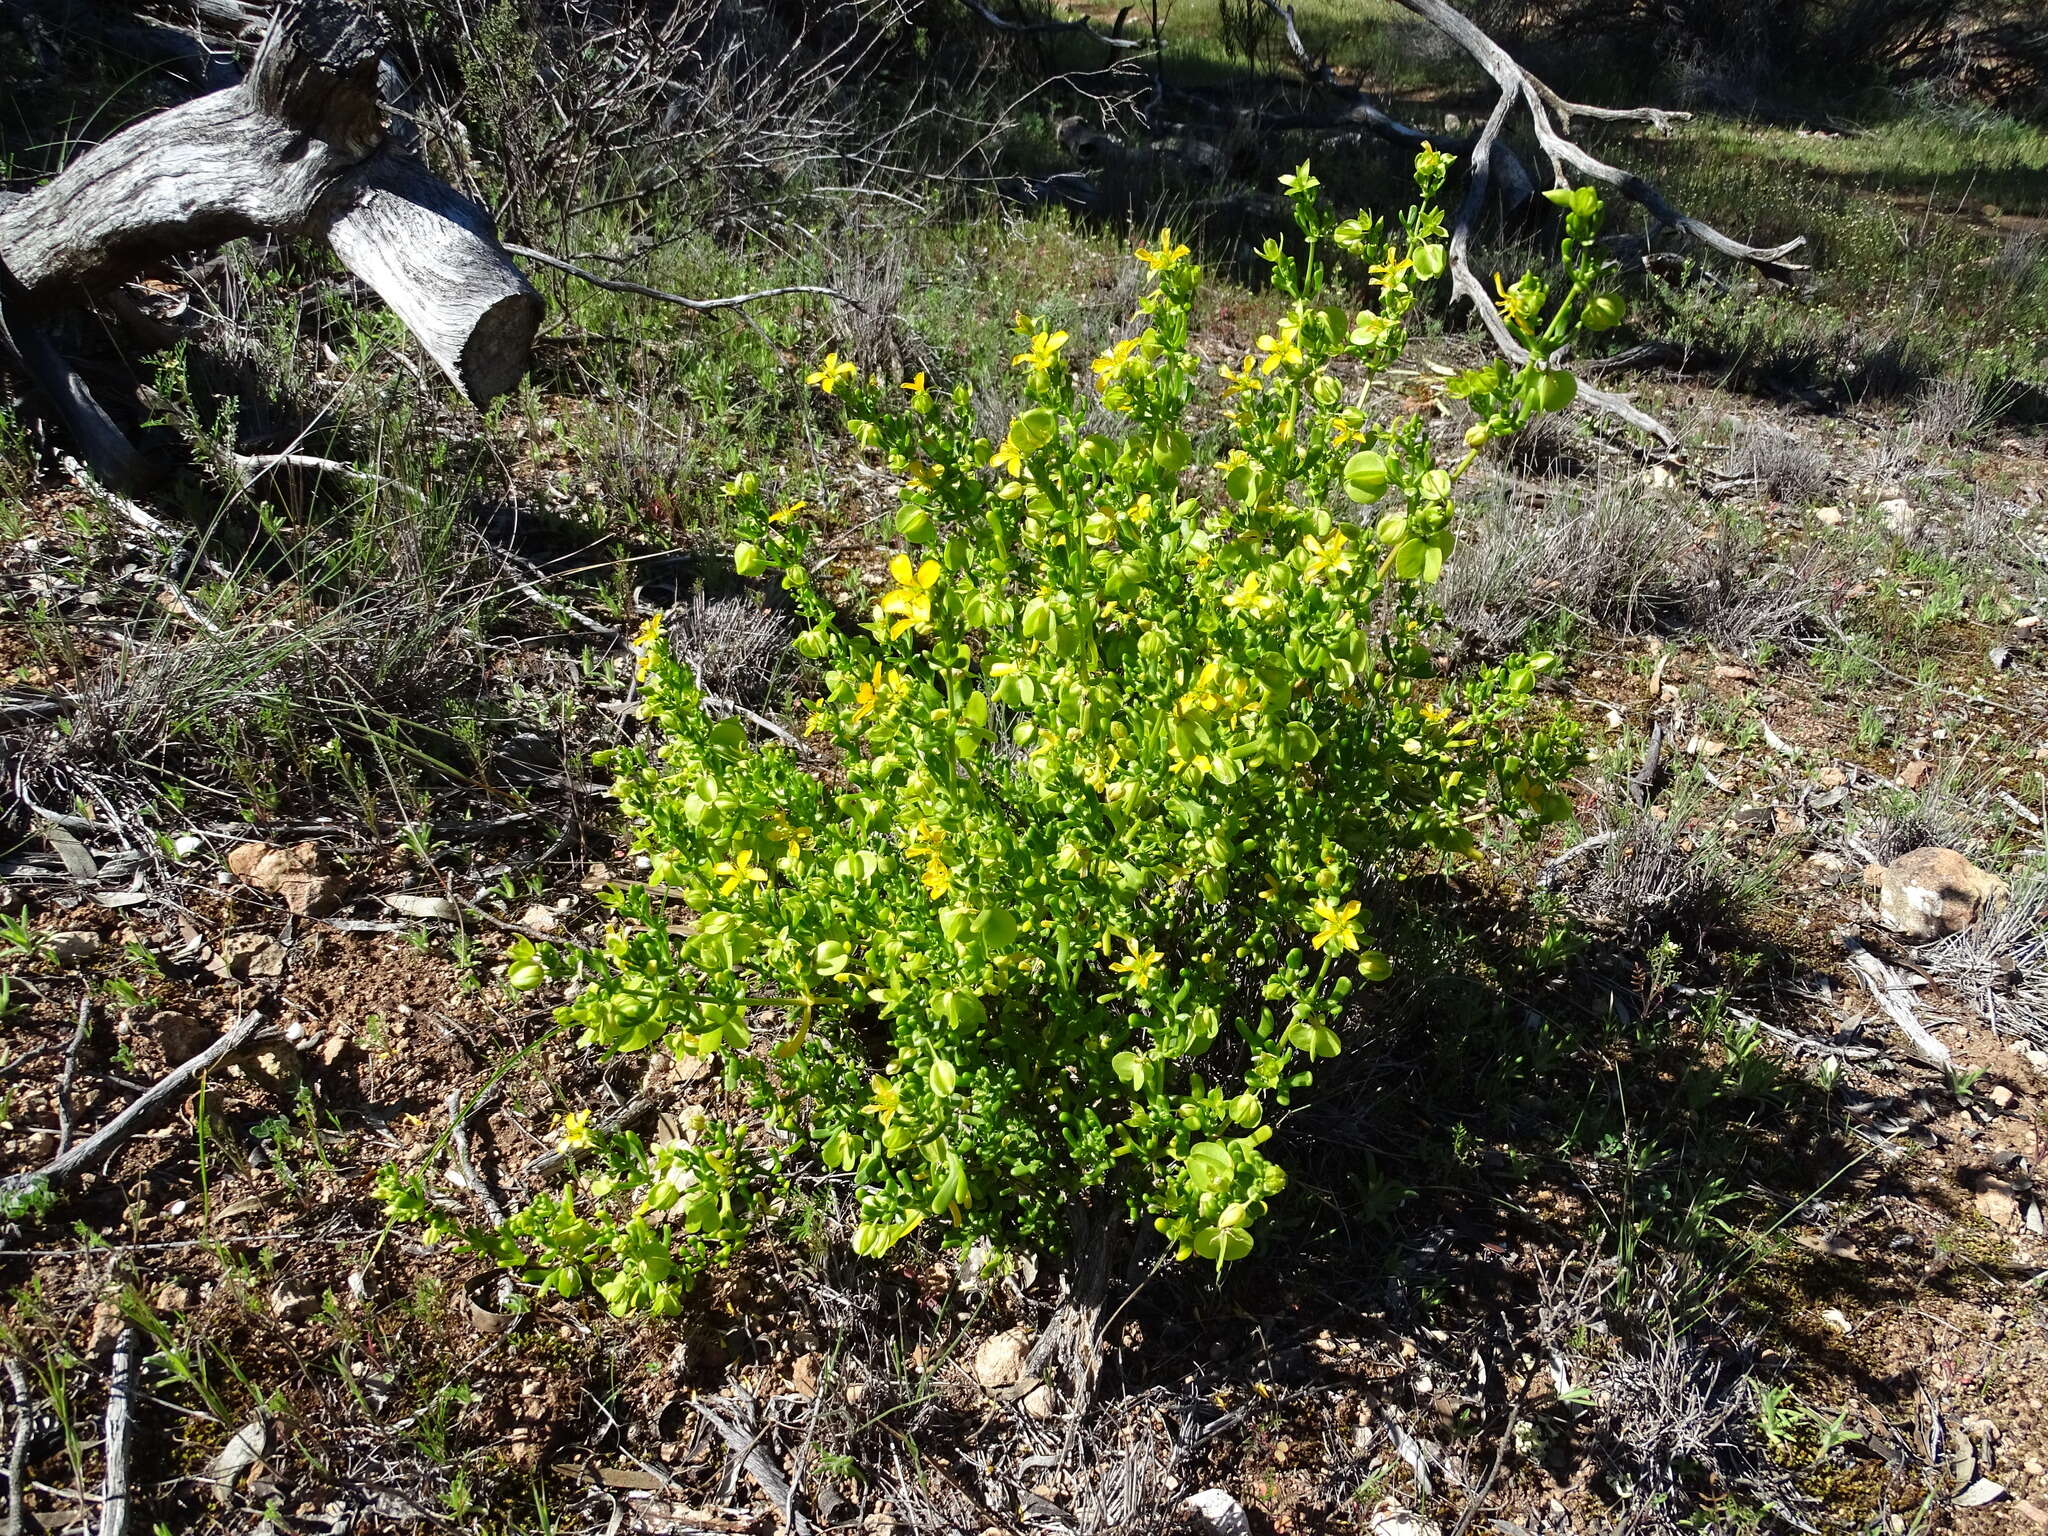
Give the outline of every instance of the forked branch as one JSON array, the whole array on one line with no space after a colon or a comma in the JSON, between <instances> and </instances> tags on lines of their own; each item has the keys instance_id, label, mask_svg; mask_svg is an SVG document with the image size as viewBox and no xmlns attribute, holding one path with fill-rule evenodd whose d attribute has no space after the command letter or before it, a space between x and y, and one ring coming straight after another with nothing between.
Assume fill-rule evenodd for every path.
<instances>
[{"instance_id":1,"label":"forked branch","mask_svg":"<svg viewBox=\"0 0 2048 1536\"><path fill-rule=\"evenodd\" d=\"M1679 210L1651 182L1593 156L1569 135L1574 119L1638 122L1663 130L1691 114L1652 107L1608 108L1570 102L1514 60L1499 43L1446 0L1399 0L1400 4L1463 49L1491 77L1501 93L1483 130L1473 139L1441 142L1438 146L1466 157L1469 179L1453 227L1449 261L1455 294L1471 302L1501 353L1520 364L1529 355L1504 324L1472 266L1471 245L1490 193L1497 190L1508 207L1519 207L1532 193L1530 173L1503 138L1518 109L1525 111L1554 186L1565 187L1580 179L1612 189L1644 209L1658 229L1671 229L1723 255L1749 263L1776 279L1788 279L1805 268L1786 259L1806 244L1804 235L1768 248L1744 243ZM1263 1L1283 21L1289 50L1305 78L1353 97L1352 117L1379 136L1404 147L1419 148L1426 138L1422 130L1393 118L1364 91L1343 84L1325 62L1313 57L1298 32L1292 9L1278 0ZM1673 446L1671 431L1617 394L1580 385L1577 399Z\"/></svg>"}]
</instances>

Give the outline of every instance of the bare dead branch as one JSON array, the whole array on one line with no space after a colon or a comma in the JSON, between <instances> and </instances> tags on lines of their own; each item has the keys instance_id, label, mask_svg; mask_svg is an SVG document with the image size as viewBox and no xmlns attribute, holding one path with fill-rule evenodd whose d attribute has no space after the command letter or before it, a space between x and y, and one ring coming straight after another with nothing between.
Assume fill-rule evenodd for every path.
<instances>
[{"instance_id":1,"label":"bare dead branch","mask_svg":"<svg viewBox=\"0 0 2048 1536\"><path fill-rule=\"evenodd\" d=\"M817 285L789 285L755 292L709 299L696 299L625 280L603 277L573 263L540 250L508 242L504 247L509 252L562 272L604 290L643 297L701 312L738 308L764 299L792 295L818 295L857 307L857 302L837 289Z\"/></svg>"},{"instance_id":2,"label":"bare dead branch","mask_svg":"<svg viewBox=\"0 0 2048 1536\"><path fill-rule=\"evenodd\" d=\"M749 1432L726 1418L700 1398L691 1404L741 1460L742 1468L767 1499L772 1508L781 1513L790 1536L811 1536L813 1528L807 1518L795 1510L793 1489L773 1457L761 1443L762 1434Z\"/></svg>"},{"instance_id":3,"label":"bare dead branch","mask_svg":"<svg viewBox=\"0 0 2048 1536\"><path fill-rule=\"evenodd\" d=\"M1493 38L1445 0L1399 0L1400 4L1458 44L1492 77L1503 92L1525 104L1540 147L1551 163L1554 185L1565 186L1574 172L1617 191L1643 207L1654 220L1732 258L1751 262L1771 275L1783 278L1805 269L1784 259L1806 243L1803 235L1775 247L1752 246L1736 240L1674 208L1658 189L1638 176L1603 162L1565 135L1556 119L1568 122L1572 116L1596 116L1615 109L1591 109L1567 103L1515 61ZM1633 109L1639 120L1653 120L1639 115L1656 109ZM1675 120L1675 114L1663 113L1664 121Z\"/></svg>"},{"instance_id":4,"label":"bare dead branch","mask_svg":"<svg viewBox=\"0 0 2048 1536\"><path fill-rule=\"evenodd\" d=\"M129 1465L133 1426L136 1363L140 1348L140 1330L132 1323L123 1327L112 1355L107 1403L104 1418L104 1471L100 1518L96 1536L127 1536L130 1511Z\"/></svg>"},{"instance_id":5,"label":"bare dead branch","mask_svg":"<svg viewBox=\"0 0 2048 1536\"><path fill-rule=\"evenodd\" d=\"M1327 62L1312 55L1297 27L1294 9L1275 0L1262 1L1281 20L1288 49L1300 74L1323 88L1351 98L1345 121L1365 129L1386 142L1411 151L1432 143L1444 150L1466 156L1472 155L1477 140L1435 135L1390 115L1369 92L1342 82ZM1513 210L1534 196L1534 187L1518 156L1505 146L1496 146L1495 153L1505 204Z\"/></svg>"},{"instance_id":6,"label":"bare dead branch","mask_svg":"<svg viewBox=\"0 0 2048 1536\"><path fill-rule=\"evenodd\" d=\"M1518 365L1528 362L1529 353L1508 328L1471 264L1471 246L1476 227L1486 208L1496 154L1502 153L1499 140L1517 99L1504 91L1472 149L1465 193L1455 218L1449 249L1449 264L1454 296L1468 300L1502 354ZM1658 439L1668 449L1676 446L1677 439L1668 427L1632 404L1626 397L1579 382L1576 403L1610 415Z\"/></svg>"},{"instance_id":7,"label":"bare dead branch","mask_svg":"<svg viewBox=\"0 0 2048 1536\"><path fill-rule=\"evenodd\" d=\"M1021 23L1005 19L978 0L960 0L965 7L987 25L1001 31L1013 34L1050 34L1078 32L1106 47L1114 49L1134 49L1144 46L1143 39L1126 39L1118 35L1132 7L1128 5L1121 8L1110 34L1099 33L1086 19L1076 19L1064 22Z\"/></svg>"},{"instance_id":8,"label":"bare dead branch","mask_svg":"<svg viewBox=\"0 0 2048 1536\"><path fill-rule=\"evenodd\" d=\"M18 1359L10 1357L4 1362L11 1389L14 1424L8 1462L7 1522L0 1529L0 1536L22 1536L25 1530L24 1483L33 1424L34 1405L24 1367Z\"/></svg>"},{"instance_id":9,"label":"bare dead branch","mask_svg":"<svg viewBox=\"0 0 2048 1536\"><path fill-rule=\"evenodd\" d=\"M151 263L255 233L318 237L393 308L468 400L480 406L510 390L524 374L543 308L539 297L497 243L487 214L388 141L379 84L381 37L375 18L346 0L290 0L278 9L244 80L133 123L74 158L55 177L25 195L0 199L0 291L11 349L53 400L98 477L110 485L137 486L148 478L138 454L26 320L32 311L69 305L116 286Z\"/></svg>"}]
</instances>

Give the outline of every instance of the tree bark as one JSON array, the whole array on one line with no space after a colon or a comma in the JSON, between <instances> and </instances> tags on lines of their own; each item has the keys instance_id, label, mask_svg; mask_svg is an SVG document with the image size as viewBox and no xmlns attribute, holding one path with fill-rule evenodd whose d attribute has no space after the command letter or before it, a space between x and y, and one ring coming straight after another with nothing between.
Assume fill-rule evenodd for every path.
<instances>
[{"instance_id":1,"label":"tree bark","mask_svg":"<svg viewBox=\"0 0 2048 1536\"><path fill-rule=\"evenodd\" d=\"M141 121L82 154L48 183L0 208L0 262L18 331L23 315L102 293L159 261L256 233L321 239L397 312L468 400L479 407L514 388L525 373L544 305L498 243L487 214L388 142L379 90L380 31L372 18L345 0L291 0L275 14L246 79Z\"/></svg>"}]
</instances>

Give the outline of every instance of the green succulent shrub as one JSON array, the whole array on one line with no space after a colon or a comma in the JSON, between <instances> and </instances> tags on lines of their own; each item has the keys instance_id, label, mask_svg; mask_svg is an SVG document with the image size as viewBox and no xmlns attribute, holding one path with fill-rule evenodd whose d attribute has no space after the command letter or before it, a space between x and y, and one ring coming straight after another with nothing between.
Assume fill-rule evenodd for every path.
<instances>
[{"instance_id":1,"label":"green succulent shrub","mask_svg":"<svg viewBox=\"0 0 2048 1536\"><path fill-rule=\"evenodd\" d=\"M1367 877L1474 854L1479 829L1552 820L1568 809L1556 786L1580 754L1569 722L1528 718L1543 654L1448 678L1427 648L1431 586L1453 548L1454 490L1484 441L1571 397L1546 358L1613 310L1590 254L1598 201L1567 192L1566 289L1557 299L1534 277L1503 291L1503 310L1535 352L1529 365L1388 385L1417 296L1446 269L1439 192L1447 158L1425 150L1416 163L1422 202L1396 222L1333 216L1307 167L1284 181L1303 238L1266 251L1287 310L1241 365L1211 372L1189 345L1200 270L1168 232L1137 255L1154 273L1141 331L1075 368L1068 334L1019 317L1022 404L999 443L982 437L968 389L885 383L828 354L809 382L845 403L848 431L899 477L898 550L878 597L818 547L798 507L774 511L754 473L733 480L742 574L776 573L810 624L797 643L826 677L800 752L707 710L695 679L650 624L638 647L648 745L615 753L616 787L649 870L610 898L617 920L596 950L517 946L506 979L515 989L570 984L560 1018L605 1052L660 1049L721 1064L730 1120L703 1113L658 1145L568 1122L572 1177L497 1230L463 1228L395 1170L383 1186L395 1212L448 1230L567 1294L594 1282L615 1309L674 1310L694 1273L732 1251L798 1162L840 1175L858 1201L857 1251L877 1256L926 1223L960 1244L1056 1246L1076 1200L1099 1188L1155 1224L1183 1258L1240 1259L1286 1174L1268 1155L1269 1121L1338 1051L1347 997L1390 967L1371 942ZM1471 408L1466 453L1440 464L1428 426L1446 397ZM1220 392L1227 429L1222 456L1197 453L1186 424L1199 402ZM1374 301L1347 311L1329 296L1335 268L1353 271Z\"/></svg>"}]
</instances>

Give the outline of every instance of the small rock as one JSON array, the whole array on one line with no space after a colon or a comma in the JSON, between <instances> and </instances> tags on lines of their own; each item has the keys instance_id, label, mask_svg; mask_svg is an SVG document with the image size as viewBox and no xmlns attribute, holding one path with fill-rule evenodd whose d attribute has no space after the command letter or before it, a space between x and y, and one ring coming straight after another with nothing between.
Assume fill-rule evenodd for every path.
<instances>
[{"instance_id":1,"label":"small rock","mask_svg":"<svg viewBox=\"0 0 2048 1536\"><path fill-rule=\"evenodd\" d=\"M1197 1536L1250 1536L1251 1529L1248 1517L1240 1502L1224 1490L1211 1488L1189 1496L1180 1503L1179 1510L1187 1517L1188 1523Z\"/></svg>"},{"instance_id":2,"label":"small rock","mask_svg":"<svg viewBox=\"0 0 2048 1536\"><path fill-rule=\"evenodd\" d=\"M87 1351L88 1356L98 1356L111 1353L126 1325L126 1320L118 1304L111 1300L103 1300L94 1307L91 1317Z\"/></svg>"},{"instance_id":3,"label":"small rock","mask_svg":"<svg viewBox=\"0 0 2048 1536\"><path fill-rule=\"evenodd\" d=\"M1051 1419L1056 1414L1056 1401L1051 1385L1042 1381L1021 1399L1021 1406L1028 1417L1042 1421Z\"/></svg>"},{"instance_id":4,"label":"small rock","mask_svg":"<svg viewBox=\"0 0 2048 1536\"><path fill-rule=\"evenodd\" d=\"M2002 1111L2010 1109L2015 1100L2015 1095L2009 1087L2001 1084L1990 1087L1987 1096L1996 1107Z\"/></svg>"},{"instance_id":5,"label":"small rock","mask_svg":"<svg viewBox=\"0 0 2048 1536\"><path fill-rule=\"evenodd\" d=\"M525 909L518 919L521 925L538 932L551 933L560 928L560 916L552 907L537 902Z\"/></svg>"},{"instance_id":6,"label":"small rock","mask_svg":"<svg viewBox=\"0 0 2048 1536\"><path fill-rule=\"evenodd\" d=\"M457 906L447 897L401 893L382 898L385 906L401 915L421 919L454 919L457 915Z\"/></svg>"},{"instance_id":7,"label":"small rock","mask_svg":"<svg viewBox=\"0 0 2048 1536\"><path fill-rule=\"evenodd\" d=\"M976 1379L984 1388L992 1391L1015 1384L1022 1378L1027 1351L1026 1339L1021 1330L1011 1330L992 1336L980 1345L974 1357L973 1369Z\"/></svg>"},{"instance_id":8,"label":"small rock","mask_svg":"<svg viewBox=\"0 0 2048 1536\"><path fill-rule=\"evenodd\" d=\"M2006 1180L1995 1175L1982 1175L1978 1178L1974 1201L1978 1214L1993 1226L2008 1228L2015 1226L2021 1216L2016 1187Z\"/></svg>"},{"instance_id":9,"label":"small rock","mask_svg":"<svg viewBox=\"0 0 2048 1536\"><path fill-rule=\"evenodd\" d=\"M1756 672L1745 666L1724 664L1715 667L1713 675L1717 680L1730 681L1756 681Z\"/></svg>"},{"instance_id":10,"label":"small rock","mask_svg":"<svg viewBox=\"0 0 2048 1536\"><path fill-rule=\"evenodd\" d=\"M291 912L299 915L326 916L341 908L346 898L346 881L332 866L321 847L308 841L286 849L257 843L239 845L226 856L229 870L252 887L280 897Z\"/></svg>"},{"instance_id":11,"label":"small rock","mask_svg":"<svg viewBox=\"0 0 2048 1536\"><path fill-rule=\"evenodd\" d=\"M1814 510L1813 514L1816 520L1827 527L1839 526L1844 520L1844 514L1838 506L1826 506Z\"/></svg>"},{"instance_id":12,"label":"small rock","mask_svg":"<svg viewBox=\"0 0 2048 1536\"><path fill-rule=\"evenodd\" d=\"M274 979L284 976L288 958L283 945L269 935L257 933L240 933L227 936L218 948L218 969L229 979L240 981Z\"/></svg>"},{"instance_id":13,"label":"small rock","mask_svg":"<svg viewBox=\"0 0 2048 1536\"><path fill-rule=\"evenodd\" d=\"M1933 773L1933 764L1923 759L1916 759L1906 764L1899 774L1899 782L1906 790L1919 791Z\"/></svg>"},{"instance_id":14,"label":"small rock","mask_svg":"<svg viewBox=\"0 0 2048 1536\"><path fill-rule=\"evenodd\" d=\"M1987 661L1994 671L2006 671L2012 666L2013 654L2009 648L2002 646L1991 647L1987 654Z\"/></svg>"},{"instance_id":15,"label":"small rock","mask_svg":"<svg viewBox=\"0 0 2048 1536\"><path fill-rule=\"evenodd\" d=\"M20 887L15 885L0 883L0 915L16 915L26 907L26 899Z\"/></svg>"},{"instance_id":16,"label":"small rock","mask_svg":"<svg viewBox=\"0 0 2048 1536\"><path fill-rule=\"evenodd\" d=\"M1879 885L1879 910L1884 924L1909 942L1928 942L1953 934L1975 922L1986 909L2010 894L2005 882L1977 867L1953 849L1926 847L1904 854L1882 870Z\"/></svg>"},{"instance_id":17,"label":"small rock","mask_svg":"<svg viewBox=\"0 0 2048 1536\"><path fill-rule=\"evenodd\" d=\"M1838 765L1831 764L1816 775L1817 781L1823 788L1837 788L1846 785L1847 776L1844 770Z\"/></svg>"},{"instance_id":18,"label":"small rock","mask_svg":"<svg viewBox=\"0 0 2048 1536\"><path fill-rule=\"evenodd\" d=\"M61 963L75 964L96 957L105 946L99 934L86 930L70 930L49 934L43 942L50 954Z\"/></svg>"},{"instance_id":19,"label":"small rock","mask_svg":"<svg viewBox=\"0 0 2048 1536\"><path fill-rule=\"evenodd\" d=\"M281 1282L270 1291L270 1303L274 1315L286 1323L301 1323L312 1317L320 1304L320 1295L301 1291L287 1282Z\"/></svg>"},{"instance_id":20,"label":"small rock","mask_svg":"<svg viewBox=\"0 0 2048 1536\"><path fill-rule=\"evenodd\" d=\"M278 1040L263 1044L231 1058L232 1065L245 1077L259 1086L276 1093L288 1093L296 1090L301 1080L300 1056L289 1043Z\"/></svg>"},{"instance_id":21,"label":"small rock","mask_svg":"<svg viewBox=\"0 0 2048 1536\"><path fill-rule=\"evenodd\" d=\"M1878 502L1875 509L1883 518L1885 529L1896 538L1908 539L1917 531L1919 520L1918 513L1904 497L1893 497Z\"/></svg>"},{"instance_id":22,"label":"small rock","mask_svg":"<svg viewBox=\"0 0 2048 1536\"><path fill-rule=\"evenodd\" d=\"M260 1417L243 1425L207 1467L204 1476L213 1484L216 1496L224 1501L228 1499L235 1484L244 1473L261 1461L268 1448L267 1425Z\"/></svg>"},{"instance_id":23,"label":"small rock","mask_svg":"<svg viewBox=\"0 0 2048 1536\"><path fill-rule=\"evenodd\" d=\"M791 1366L791 1382L793 1391L799 1396L807 1400L815 1399L822 1377L825 1359L820 1353L812 1352L797 1357Z\"/></svg>"},{"instance_id":24,"label":"small rock","mask_svg":"<svg viewBox=\"0 0 2048 1536\"><path fill-rule=\"evenodd\" d=\"M174 1065L183 1062L203 1050L213 1037L213 1033L203 1021L192 1015L177 1010L165 1009L156 1011L137 1021L137 1027L157 1040L166 1062Z\"/></svg>"}]
</instances>

